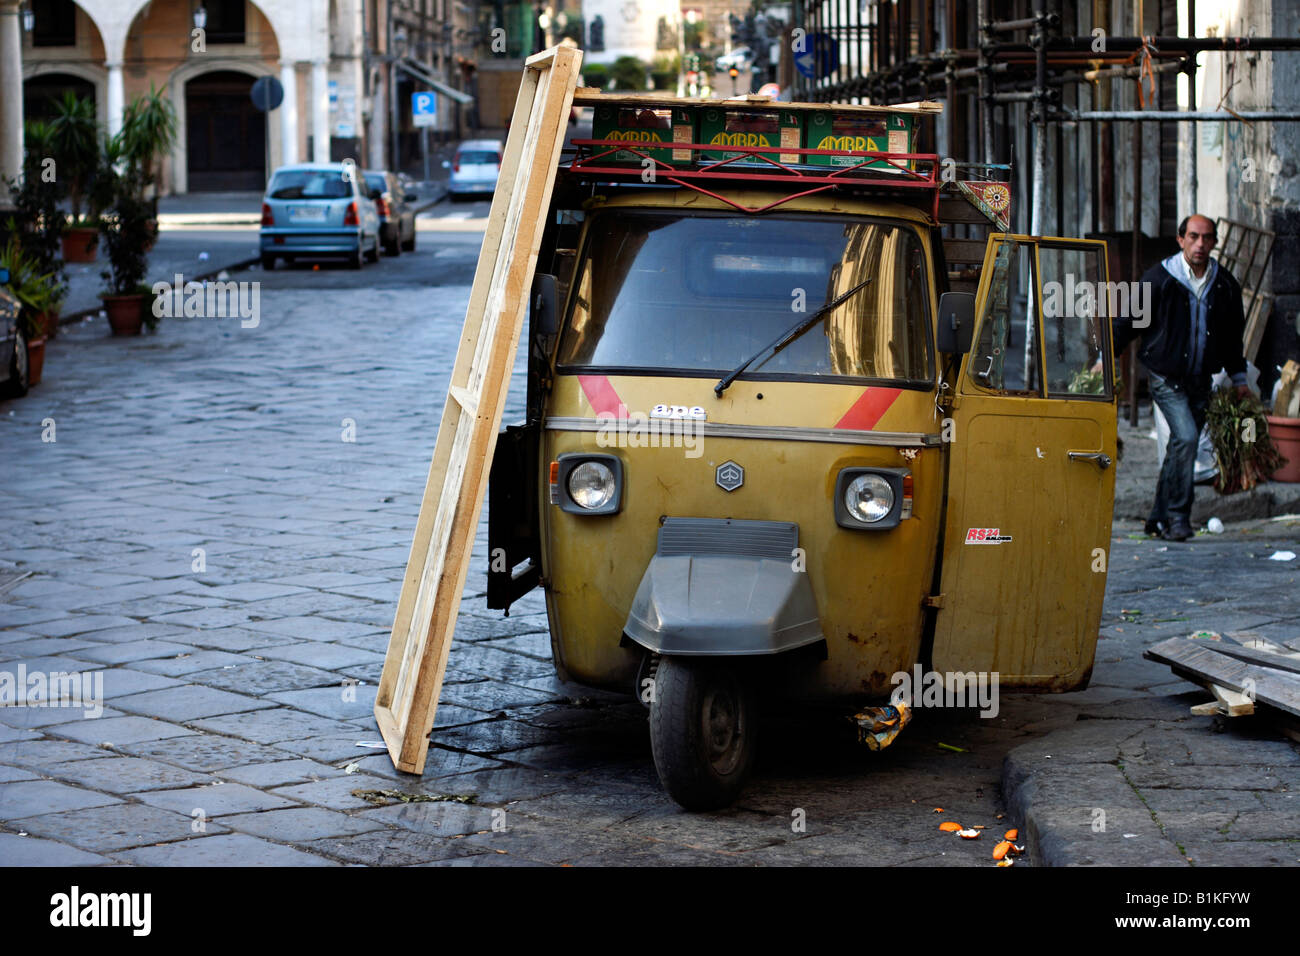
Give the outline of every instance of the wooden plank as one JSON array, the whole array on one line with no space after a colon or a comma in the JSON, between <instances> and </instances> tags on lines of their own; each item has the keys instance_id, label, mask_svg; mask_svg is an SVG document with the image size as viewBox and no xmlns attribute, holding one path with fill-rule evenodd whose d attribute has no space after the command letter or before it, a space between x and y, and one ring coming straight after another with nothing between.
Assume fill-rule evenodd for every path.
<instances>
[{"instance_id":1,"label":"wooden plank","mask_svg":"<svg viewBox=\"0 0 1300 956\"><path fill-rule=\"evenodd\" d=\"M1244 716L1253 714L1255 710L1255 704L1254 699L1244 694L1209 681L1209 689L1215 696L1222 712L1230 716Z\"/></svg>"},{"instance_id":2,"label":"wooden plank","mask_svg":"<svg viewBox=\"0 0 1300 956\"><path fill-rule=\"evenodd\" d=\"M987 241L983 239L965 239L943 238L943 246L945 259L950 265L954 263L983 263L987 246Z\"/></svg>"},{"instance_id":3,"label":"wooden plank","mask_svg":"<svg viewBox=\"0 0 1300 956\"><path fill-rule=\"evenodd\" d=\"M939 220L941 224L962 223L980 225L991 228L992 223L981 211L964 198L945 198L941 197L939 205Z\"/></svg>"},{"instance_id":4,"label":"wooden plank","mask_svg":"<svg viewBox=\"0 0 1300 956\"><path fill-rule=\"evenodd\" d=\"M1250 695L1257 702L1300 717L1300 680L1291 674L1239 660L1218 651L1218 646L1211 647L1204 642L1180 638L1172 638L1146 650L1143 656L1147 659L1168 664L1177 673L1196 683L1208 682L1242 694L1252 687Z\"/></svg>"},{"instance_id":5,"label":"wooden plank","mask_svg":"<svg viewBox=\"0 0 1300 956\"><path fill-rule=\"evenodd\" d=\"M422 773L490 465L549 206L557 166L579 73L581 53L570 44L544 51L526 61L483 242L401 592L373 712L396 769Z\"/></svg>"},{"instance_id":6,"label":"wooden plank","mask_svg":"<svg viewBox=\"0 0 1300 956\"><path fill-rule=\"evenodd\" d=\"M1222 642L1214 648L1221 653L1246 662L1287 672L1300 675L1300 653L1290 652L1279 654L1256 648L1228 642Z\"/></svg>"},{"instance_id":7,"label":"wooden plank","mask_svg":"<svg viewBox=\"0 0 1300 956\"><path fill-rule=\"evenodd\" d=\"M895 106L830 103L781 102L764 96L746 95L730 98L700 99L650 94L606 93L597 88L582 88L575 90L574 106L623 105L638 107L722 107L743 108L747 106L758 108L769 106L783 110L802 111L833 111L839 113L933 115L943 112L943 104L931 101Z\"/></svg>"},{"instance_id":8,"label":"wooden plank","mask_svg":"<svg viewBox=\"0 0 1300 956\"><path fill-rule=\"evenodd\" d=\"M1279 380L1279 386L1273 408L1274 415L1281 417L1300 417L1300 365L1294 360L1288 359L1282 368ZM1296 406L1293 410L1292 405Z\"/></svg>"}]
</instances>

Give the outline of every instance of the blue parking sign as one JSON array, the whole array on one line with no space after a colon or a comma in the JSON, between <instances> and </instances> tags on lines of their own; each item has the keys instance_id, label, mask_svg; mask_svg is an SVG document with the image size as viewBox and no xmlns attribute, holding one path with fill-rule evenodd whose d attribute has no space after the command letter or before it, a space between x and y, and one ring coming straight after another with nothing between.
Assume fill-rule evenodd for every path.
<instances>
[{"instance_id":1,"label":"blue parking sign","mask_svg":"<svg viewBox=\"0 0 1300 956\"><path fill-rule=\"evenodd\" d=\"M436 95L431 91L412 92L412 120L414 126L419 127L436 125L437 110L436 105Z\"/></svg>"},{"instance_id":2,"label":"blue parking sign","mask_svg":"<svg viewBox=\"0 0 1300 956\"><path fill-rule=\"evenodd\" d=\"M813 79L824 77L835 71L839 64L838 47L833 37L825 32L816 32L805 37L802 50L796 52L794 64L799 73L806 78Z\"/></svg>"}]
</instances>

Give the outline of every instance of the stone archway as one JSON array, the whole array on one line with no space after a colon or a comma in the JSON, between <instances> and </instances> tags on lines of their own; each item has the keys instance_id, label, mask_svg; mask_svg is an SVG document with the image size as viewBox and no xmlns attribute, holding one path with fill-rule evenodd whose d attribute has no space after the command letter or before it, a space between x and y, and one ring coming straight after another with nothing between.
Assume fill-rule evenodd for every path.
<instances>
[{"instance_id":1,"label":"stone archway","mask_svg":"<svg viewBox=\"0 0 1300 956\"><path fill-rule=\"evenodd\" d=\"M97 119L102 125L106 119L106 70L74 61L24 64L23 77L24 109L24 119L37 119L46 118L47 110L41 101L48 96L59 96L63 90L73 90L80 96L87 96L95 102Z\"/></svg>"},{"instance_id":2,"label":"stone archway","mask_svg":"<svg viewBox=\"0 0 1300 956\"><path fill-rule=\"evenodd\" d=\"M177 140L170 157L171 193L183 193L191 190L189 175L191 166L188 153L191 139L187 89L190 83L210 74L243 74L251 82L260 76L273 76L275 71L263 62L214 58L186 63L171 74L167 82L168 92L177 114ZM265 125L270 165L262 171L267 176L281 162L282 148L279 123L273 120ZM260 188L265 182L264 178L255 188Z\"/></svg>"}]
</instances>

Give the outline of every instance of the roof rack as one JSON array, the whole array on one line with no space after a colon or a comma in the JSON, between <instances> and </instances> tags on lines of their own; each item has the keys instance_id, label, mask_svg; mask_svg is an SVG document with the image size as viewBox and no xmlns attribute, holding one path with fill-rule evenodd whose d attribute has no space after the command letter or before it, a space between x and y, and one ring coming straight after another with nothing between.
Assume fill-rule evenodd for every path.
<instances>
[{"instance_id":1,"label":"roof rack","mask_svg":"<svg viewBox=\"0 0 1300 956\"><path fill-rule=\"evenodd\" d=\"M757 95L707 100L652 94L608 94L586 88L575 91L574 106L593 108L592 138L572 140L558 171L564 179L615 183L673 185L692 189L749 214L761 213L801 197L829 191L886 195L924 210L938 224L941 192L951 186L995 224L1003 224L1010 196L1004 183L953 180L948 164L936 154L917 152L920 120L942 112L942 104L925 102L891 106L827 103L789 103ZM716 191L729 186L786 187L773 201L751 207Z\"/></svg>"},{"instance_id":2,"label":"roof rack","mask_svg":"<svg viewBox=\"0 0 1300 956\"><path fill-rule=\"evenodd\" d=\"M849 188L859 191L892 192L899 190L927 191L931 216L937 221L941 183L938 177L940 157L936 154L821 149L789 146L771 147L726 146L724 158L706 159L706 155L720 152L717 144L672 142L673 163L651 155L655 148L627 141L575 139L576 155L560 170L570 176L613 181L665 182L695 190L749 214L761 213L798 198L830 190ZM747 206L709 188L752 184L778 184L796 190L760 206ZM805 160L814 157L846 157L857 162L841 166L812 165ZM640 160L629 164L627 154ZM773 158L773 154L782 156L786 161ZM794 162L787 157L797 154Z\"/></svg>"}]
</instances>

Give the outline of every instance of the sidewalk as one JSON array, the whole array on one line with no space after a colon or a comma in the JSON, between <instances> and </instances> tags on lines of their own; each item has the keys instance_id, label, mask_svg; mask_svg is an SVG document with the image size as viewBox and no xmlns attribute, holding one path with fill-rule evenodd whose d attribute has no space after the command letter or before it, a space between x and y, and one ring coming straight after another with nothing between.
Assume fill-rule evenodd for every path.
<instances>
[{"instance_id":1,"label":"sidewalk","mask_svg":"<svg viewBox=\"0 0 1300 956\"><path fill-rule=\"evenodd\" d=\"M1297 573L1294 564L1267 560L1273 550L1297 550L1300 519L1249 521L1180 545L1147 538L1138 523L1117 520L1110 551L1111 573L1091 684L1085 692L1041 699L1045 720L1019 729L1033 733L1028 742L1008 752L1001 769L1003 798L1009 814L1019 823L1036 866L1299 865L1300 855L1300 748L1263 717L1238 717L1223 721L1191 715L1189 707L1212 699L1208 691L1173 674L1168 666L1142 659L1143 651L1165 639L1199 631L1258 636L1300 651L1300 610L1293 602Z\"/></svg>"},{"instance_id":2,"label":"sidewalk","mask_svg":"<svg viewBox=\"0 0 1300 956\"><path fill-rule=\"evenodd\" d=\"M173 282L178 274L186 281L201 281L250 266L258 261L261 192L227 192L163 197L159 202L159 236L150 254L146 283ZM69 293L64 305L60 324L69 324L97 315L102 307L99 295L106 285L101 273L109 268L102 254L94 263L66 265ZM415 205L417 215L441 201L447 195L445 182L413 182L418 198Z\"/></svg>"},{"instance_id":3,"label":"sidewalk","mask_svg":"<svg viewBox=\"0 0 1300 956\"><path fill-rule=\"evenodd\" d=\"M1119 436L1123 443L1122 459L1117 466L1114 514L1116 520L1126 519L1144 521L1149 514L1159 474L1158 445L1153 436L1154 425L1150 406L1148 402L1140 407L1139 425L1135 427L1128 425L1126 412L1121 408ZM1193 527L1203 527L1212 515L1225 522L1237 522L1286 514L1300 514L1300 483L1264 482L1249 491L1223 495L1214 490L1212 483L1197 485L1192 516Z\"/></svg>"}]
</instances>

